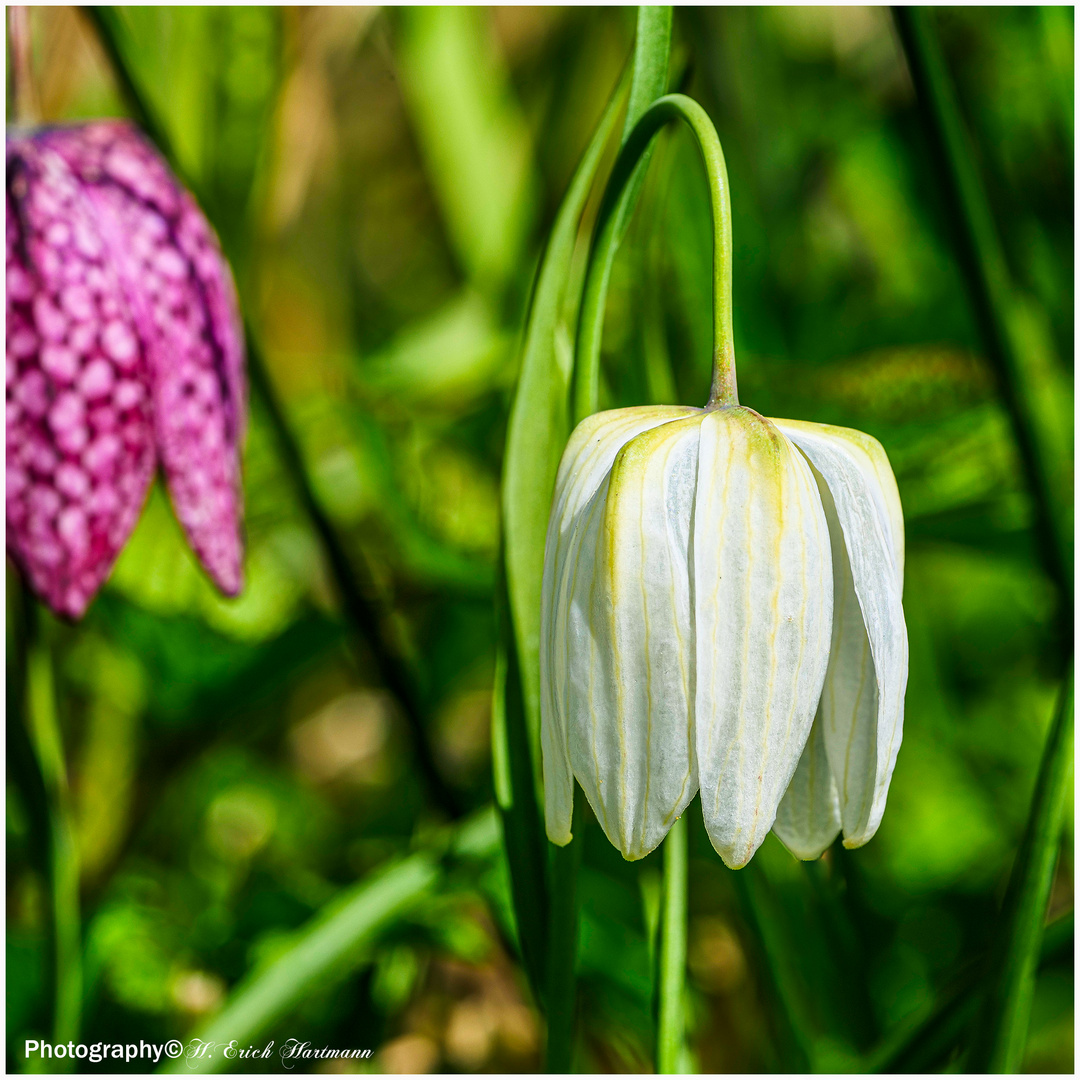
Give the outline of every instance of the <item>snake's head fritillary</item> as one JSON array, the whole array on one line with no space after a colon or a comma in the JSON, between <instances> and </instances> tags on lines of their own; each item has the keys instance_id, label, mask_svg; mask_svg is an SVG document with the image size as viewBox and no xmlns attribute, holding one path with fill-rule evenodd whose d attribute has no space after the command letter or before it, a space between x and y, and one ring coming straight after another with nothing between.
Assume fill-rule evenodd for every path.
<instances>
[{"instance_id":1,"label":"snake's head fritillary","mask_svg":"<svg viewBox=\"0 0 1080 1080\"><path fill-rule=\"evenodd\" d=\"M246 413L243 339L232 277L214 235L199 208L146 139L126 121L103 121L9 135L7 142L6 245L7 548L35 590L58 614L79 618L103 582L136 523L157 463L161 464L176 513L199 560L223 593L234 596L242 587L242 498L239 457Z\"/></svg>"},{"instance_id":2,"label":"snake's head fritillary","mask_svg":"<svg viewBox=\"0 0 1080 1080\"><path fill-rule=\"evenodd\" d=\"M771 829L801 858L817 857L842 829L849 847L867 842L880 822L901 734L908 645L901 604L903 528L895 482L880 444L856 431L766 418L745 407L723 406L703 410L677 407L632 408L594 414L574 430L560 464L546 546L541 654L543 763L548 836L557 844L569 842L574 779L579 782L608 838L630 860L653 851L699 790L708 835L727 866L745 866Z\"/></svg>"}]
</instances>

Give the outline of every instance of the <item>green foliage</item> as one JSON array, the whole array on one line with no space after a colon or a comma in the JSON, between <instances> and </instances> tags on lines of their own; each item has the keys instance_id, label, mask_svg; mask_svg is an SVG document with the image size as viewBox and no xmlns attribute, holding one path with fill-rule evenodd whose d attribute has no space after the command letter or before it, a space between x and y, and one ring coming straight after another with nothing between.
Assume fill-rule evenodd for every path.
<instances>
[{"instance_id":1,"label":"green foliage","mask_svg":"<svg viewBox=\"0 0 1080 1080\"><path fill-rule=\"evenodd\" d=\"M221 601L193 563L162 492L156 490L107 587L78 626L51 623L30 641L9 573L8 1071L32 1071L22 1045L80 1017L82 1041L216 1037L373 1049L369 1070L535 1071L541 1066L546 850L538 813L536 618L548 499L570 417L565 405L585 250L613 153L636 21L623 9L254 8L103 8L123 32L121 56L226 243L273 397L255 393L244 463L249 588L237 602ZM1072 1070L1073 821L1065 753L1031 800L1058 705L1072 601L1047 569L1027 451L1015 438L1013 389L999 382L956 250L950 210L899 43L885 9L676 8L672 88L696 98L718 128L731 180L735 339L741 402L767 415L850 425L880 438L897 472L909 543L904 603L912 646L905 734L881 831L867 847L802 866L770 839L745 871L726 872L690 810L685 1064L706 1071L937 1071L991 1059L1034 1072ZM1073 295L1073 12L1064 8L953 9L934 16L1012 297L1000 311L1051 481L1071 506ZM659 136L611 268L597 388L602 407L707 398L712 331L710 198L691 139L675 127ZM582 805L577 812L580 1012L574 1064L599 1071L654 1068L663 852L625 864ZM49 123L126 111L124 88L81 11L32 9L39 96ZM418 722L409 726L380 661L341 606L343 566L412 680ZM43 778L24 725L26 656L33 655L30 705L47 703L44 659L56 688L56 750ZM1007 1054L979 1032L990 971L1002 1016L1030 1009L1030 1026L1002 1025ZM419 741L464 815L452 822L418 765ZM1065 790L1060 839L1049 813ZM335 564L311 507L338 544ZM282 457L281 418L297 456Z\"/></svg>"},{"instance_id":2,"label":"green foliage","mask_svg":"<svg viewBox=\"0 0 1080 1080\"><path fill-rule=\"evenodd\" d=\"M210 1043L227 1043L235 1038L242 1046L253 1040L319 985L356 965L356 957L379 931L425 897L435 885L436 869L431 857L419 854L380 874L367 876L359 885L343 891L322 909L312 925L304 927L291 942L279 942L273 959L254 967L247 979L234 990L229 1002L206 1028L200 1029L194 1037ZM217 1071L222 1067L212 1059L198 1059L196 1069L205 1062L204 1070ZM191 1062L180 1060L169 1071L187 1073Z\"/></svg>"}]
</instances>

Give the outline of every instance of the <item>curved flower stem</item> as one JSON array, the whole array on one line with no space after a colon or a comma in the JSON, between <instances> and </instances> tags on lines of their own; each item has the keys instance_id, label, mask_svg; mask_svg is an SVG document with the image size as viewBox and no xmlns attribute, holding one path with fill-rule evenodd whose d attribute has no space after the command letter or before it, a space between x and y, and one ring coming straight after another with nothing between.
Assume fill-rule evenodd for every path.
<instances>
[{"instance_id":1,"label":"curved flower stem","mask_svg":"<svg viewBox=\"0 0 1080 1080\"><path fill-rule=\"evenodd\" d=\"M684 1000L687 939L688 843L687 823L684 816L675 821L663 843L663 886L660 936L659 999L656 1057L656 1072L666 1074L679 1073L685 1032Z\"/></svg>"},{"instance_id":2,"label":"curved flower stem","mask_svg":"<svg viewBox=\"0 0 1080 1080\"><path fill-rule=\"evenodd\" d=\"M40 121L40 109L32 71L32 44L29 21L29 9L26 5L8 7L8 21L12 70L12 96L13 116L16 124L32 124Z\"/></svg>"},{"instance_id":3,"label":"curved flower stem","mask_svg":"<svg viewBox=\"0 0 1080 1080\"><path fill-rule=\"evenodd\" d=\"M725 160L718 137L706 111L696 102L680 93L660 98L641 116L619 154L606 188L595 231L579 321L575 354L574 421L579 422L598 408L600 344L614 248L617 244L623 194L651 140L666 123L680 118L688 125L695 138L708 176L713 225L713 376L709 407L738 404L732 324L732 241L729 186Z\"/></svg>"}]
</instances>

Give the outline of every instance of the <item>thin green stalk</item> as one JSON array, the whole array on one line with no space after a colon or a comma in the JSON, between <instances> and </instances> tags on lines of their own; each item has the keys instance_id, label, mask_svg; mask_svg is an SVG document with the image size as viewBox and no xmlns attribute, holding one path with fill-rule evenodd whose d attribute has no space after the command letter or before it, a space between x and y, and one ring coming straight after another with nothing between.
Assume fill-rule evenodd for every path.
<instances>
[{"instance_id":1,"label":"thin green stalk","mask_svg":"<svg viewBox=\"0 0 1080 1080\"><path fill-rule=\"evenodd\" d=\"M356 635L365 644L387 688L398 700L411 735L416 760L433 800L453 819L463 812L458 797L446 784L437 767L424 720L420 673L388 640L380 610L370 598L371 582L362 582L334 526L319 503L298 443L292 432L249 321L245 320L247 367L253 390L261 399L276 440L281 460L295 487L300 503L320 542L337 588L344 615ZM123 31L114 7L98 6L83 9L94 26L135 119L205 209L207 200L199 198L199 189L184 173L163 125L132 73L120 43Z\"/></svg>"},{"instance_id":2,"label":"thin green stalk","mask_svg":"<svg viewBox=\"0 0 1080 1080\"><path fill-rule=\"evenodd\" d=\"M606 298L614 257L641 185L652 140L664 124L678 118L686 122L694 135L708 175L714 232L714 262L713 380L709 406L738 404L732 322L732 253L730 199L725 159L716 132L703 108L684 95L668 95L654 102L631 127L628 119L627 133L606 188L594 234L578 326L574 394L574 418L578 423L598 408L600 347ZM665 1073L679 1072L685 1028L683 1008L687 933L687 838L685 821L677 821L664 841L664 889L660 947L659 1006L656 1055L657 1071Z\"/></svg>"},{"instance_id":3,"label":"thin green stalk","mask_svg":"<svg viewBox=\"0 0 1080 1080\"><path fill-rule=\"evenodd\" d=\"M1044 349L1031 337L1030 320L1014 289L1002 245L934 28L925 8L896 7L894 14L914 81L923 118L934 152L929 158L937 170L956 228L957 254L988 355L996 369L1035 506L1039 536L1046 566L1066 597L1071 597L1073 573L1072 542L1072 490L1070 434L1071 409L1061 409L1067 392L1054 377L1058 365L1047 362Z\"/></svg>"},{"instance_id":4,"label":"thin green stalk","mask_svg":"<svg viewBox=\"0 0 1080 1080\"><path fill-rule=\"evenodd\" d=\"M866 944L858 930L858 917L849 892L838 888L837 869L819 859L799 864L809 888L811 898L820 914L822 932L828 952L835 961L838 973L843 972L842 991L837 997L835 1013L842 1013L853 1041L862 1050L875 1042L878 1032L873 1010L873 998L868 977ZM838 838L831 851L839 860L850 853ZM850 867L850 861L846 861L845 869Z\"/></svg>"},{"instance_id":5,"label":"thin green stalk","mask_svg":"<svg viewBox=\"0 0 1080 1080\"><path fill-rule=\"evenodd\" d=\"M48 643L43 640L37 610L31 606L28 610L29 640L27 644L25 702L28 733L46 797L49 841L49 879L52 928L53 1039L57 1044L78 1041L81 1015L83 979L79 890L80 870L69 804L67 775L57 711L52 659Z\"/></svg>"},{"instance_id":6,"label":"thin green stalk","mask_svg":"<svg viewBox=\"0 0 1080 1080\"><path fill-rule=\"evenodd\" d=\"M657 972L659 968L659 959L658 954L660 933L662 898L663 889L661 873L653 866L646 864L639 870L638 881L644 927L649 959L650 971Z\"/></svg>"},{"instance_id":7,"label":"thin green stalk","mask_svg":"<svg viewBox=\"0 0 1080 1080\"><path fill-rule=\"evenodd\" d=\"M650 105L667 91L673 9L669 6L641 6L638 8L631 85L620 145L624 147L636 123ZM613 242L603 254L609 275L617 250L627 231L642 188L652 151L650 147L641 157L617 207Z\"/></svg>"},{"instance_id":8,"label":"thin green stalk","mask_svg":"<svg viewBox=\"0 0 1080 1080\"><path fill-rule=\"evenodd\" d=\"M880 1045L864 1059L864 1073L928 1073L941 1070L963 1039L978 1011L978 991L985 974L985 966L971 962L937 997L887 1035ZM1074 939L1074 913L1070 912L1046 926L1039 955L1039 970L1043 969L1072 955Z\"/></svg>"},{"instance_id":9,"label":"thin green stalk","mask_svg":"<svg viewBox=\"0 0 1080 1080\"><path fill-rule=\"evenodd\" d=\"M770 1014L776 1025L774 1045L780 1072L814 1072L815 1031L805 985L797 970L797 958L792 956L790 936L784 932L784 918L777 896L761 866L753 862L746 867L727 875L737 899L741 914L750 932L748 936L756 951L754 969L761 972L773 1004Z\"/></svg>"},{"instance_id":10,"label":"thin green stalk","mask_svg":"<svg viewBox=\"0 0 1080 1080\"><path fill-rule=\"evenodd\" d=\"M577 900L577 882L584 842L579 835L564 847L551 846L551 918L548 939L547 994L547 1035L546 1072L559 1074L571 1072L577 999L576 964L579 927ZM571 824L573 831L573 820L582 821L578 805L581 799L580 789L575 785L575 806Z\"/></svg>"},{"instance_id":11,"label":"thin green stalk","mask_svg":"<svg viewBox=\"0 0 1080 1080\"><path fill-rule=\"evenodd\" d=\"M1013 287L1002 246L932 22L923 8L898 8L894 10L945 192L957 223L958 254L987 351L996 368L1035 505L1038 533L1045 562L1062 595L1062 629L1067 640L1072 628L1066 617L1072 593L1072 485L1067 417L1052 373L1057 369L1031 343L1029 319ZM1072 741L1072 668L1045 747L1025 834L1016 859L1001 916L984 1004L977 1026L969 1066L977 1071L1014 1071L1020 1064L1029 1020L1036 961L1059 838Z\"/></svg>"},{"instance_id":12,"label":"thin green stalk","mask_svg":"<svg viewBox=\"0 0 1080 1080\"><path fill-rule=\"evenodd\" d=\"M121 94L135 121L168 161L173 171L192 192L198 195L190 177L186 176L174 152L171 140L156 111L150 104L132 73L119 41L124 33L115 6L93 5L81 9L95 30L99 42L108 58L111 70L119 85Z\"/></svg>"},{"instance_id":13,"label":"thin green stalk","mask_svg":"<svg viewBox=\"0 0 1080 1080\"><path fill-rule=\"evenodd\" d=\"M543 1001L548 924L547 846L535 787L533 748L530 743L518 653L509 620L509 600L504 577L501 573L497 585L498 620L500 637L497 653L492 708L492 761L495 796L502 824L519 952L536 998Z\"/></svg>"},{"instance_id":14,"label":"thin green stalk","mask_svg":"<svg viewBox=\"0 0 1080 1080\"><path fill-rule=\"evenodd\" d=\"M638 120L652 103L667 90L673 12L671 6L642 5L637 8L632 79L626 115L620 143L625 144Z\"/></svg>"},{"instance_id":15,"label":"thin green stalk","mask_svg":"<svg viewBox=\"0 0 1080 1080\"><path fill-rule=\"evenodd\" d=\"M29 854L45 885L49 920L47 994L52 1006L51 1029L55 1042L77 1037L79 1004L81 997L81 953L79 949L78 875L64 870L73 848L61 838L65 821L57 800L55 760L46 769L42 751L57 744L57 737L46 734L50 725L47 715L36 723L32 708L39 716L52 705L51 687L43 677L51 674L39 660L34 661L37 671L31 678L31 656L38 647L38 609L15 573L8 573L8 663L6 693L8 712L6 735L8 773L20 792L29 820ZM44 738L38 738L39 729L44 729ZM68 841L74 833L67 829Z\"/></svg>"},{"instance_id":16,"label":"thin green stalk","mask_svg":"<svg viewBox=\"0 0 1080 1080\"><path fill-rule=\"evenodd\" d=\"M641 117L619 154L606 188L594 236L578 326L574 394L574 417L579 422L598 408L600 346L612 261L611 252L617 242L624 191L634 175L639 161L658 131L671 120L681 119L688 125L695 138L708 176L713 226L713 378L709 406L738 404L735 368L732 316L732 241L729 186L724 155L712 123L701 105L679 93L659 98Z\"/></svg>"},{"instance_id":17,"label":"thin green stalk","mask_svg":"<svg viewBox=\"0 0 1080 1080\"><path fill-rule=\"evenodd\" d=\"M1035 985L1035 977L1055 866L1057 861L1072 762L1073 730L1073 672L1070 668L1044 750L1025 832L1011 875L1003 906L984 1005L976 1029L968 1067L975 1072L1016 1072L1020 1067L1026 1042Z\"/></svg>"},{"instance_id":18,"label":"thin green stalk","mask_svg":"<svg viewBox=\"0 0 1080 1080\"><path fill-rule=\"evenodd\" d=\"M431 796L450 818L458 818L462 811L458 797L446 784L439 772L426 730L423 708L418 690L419 672L389 644L381 615L363 587L337 532L323 510L314 490L298 443L292 433L249 323L245 319L248 371L253 389L259 394L278 445L279 455L295 487L302 506L321 544L334 578L346 618L368 649L386 686L399 702L412 738L413 750Z\"/></svg>"},{"instance_id":19,"label":"thin green stalk","mask_svg":"<svg viewBox=\"0 0 1080 1080\"><path fill-rule=\"evenodd\" d=\"M680 1073L685 1031L684 1003L687 944L688 848L687 823L684 816L675 821L663 843L663 891L661 921L658 1021L656 1055L656 1072L665 1074Z\"/></svg>"}]
</instances>

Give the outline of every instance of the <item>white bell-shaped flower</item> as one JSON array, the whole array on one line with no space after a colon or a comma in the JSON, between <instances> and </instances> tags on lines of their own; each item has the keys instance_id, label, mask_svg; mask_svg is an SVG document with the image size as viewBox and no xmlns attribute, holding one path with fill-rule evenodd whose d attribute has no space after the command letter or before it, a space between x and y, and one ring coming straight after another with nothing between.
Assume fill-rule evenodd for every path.
<instances>
[{"instance_id":1,"label":"white bell-shaped flower","mask_svg":"<svg viewBox=\"0 0 1080 1080\"><path fill-rule=\"evenodd\" d=\"M707 832L727 866L744 866L772 827L796 856L816 858L842 829L848 847L867 842L880 821L901 735L908 646L901 605L904 533L895 482L880 444L859 432L815 424L768 420L747 407L725 406L625 408L589 416L574 430L560 464L546 543L541 641L542 737L547 833L557 845L569 842L575 776L608 837L628 860L653 851L699 789Z\"/></svg>"}]
</instances>

